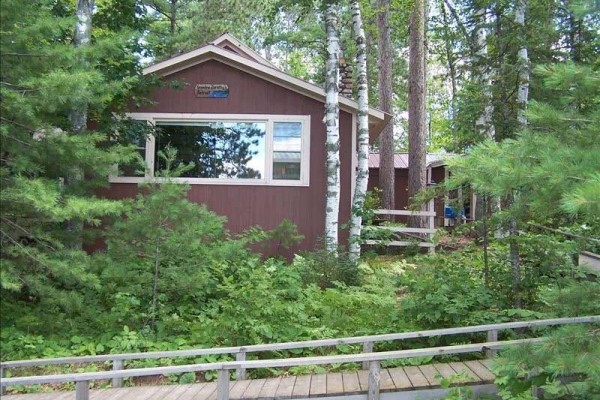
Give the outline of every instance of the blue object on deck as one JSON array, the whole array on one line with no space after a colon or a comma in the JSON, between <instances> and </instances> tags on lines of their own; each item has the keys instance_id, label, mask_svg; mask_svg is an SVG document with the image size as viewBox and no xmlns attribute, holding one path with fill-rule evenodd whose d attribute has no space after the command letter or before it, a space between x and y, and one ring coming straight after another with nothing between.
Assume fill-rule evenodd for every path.
<instances>
[{"instance_id":1,"label":"blue object on deck","mask_svg":"<svg viewBox=\"0 0 600 400\"><path fill-rule=\"evenodd\" d=\"M460 218L465 216L465 209L463 208L458 212L456 211L459 211L449 206L445 206L444 211L444 217L446 218L455 219Z\"/></svg>"},{"instance_id":2,"label":"blue object on deck","mask_svg":"<svg viewBox=\"0 0 600 400\"><path fill-rule=\"evenodd\" d=\"M451 207L449 206L445 206L444 211L444 217L447 218L455 219L457 218L457 214L455 210Z\"/></svg>"}]
</instances>

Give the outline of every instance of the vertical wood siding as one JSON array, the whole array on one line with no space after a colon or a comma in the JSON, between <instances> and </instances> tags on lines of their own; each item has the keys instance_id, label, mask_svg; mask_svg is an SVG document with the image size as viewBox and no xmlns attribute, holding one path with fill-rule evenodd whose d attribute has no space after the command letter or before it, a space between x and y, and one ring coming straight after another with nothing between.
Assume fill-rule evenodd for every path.
<instances>
[{"instance_id":1,"label":"vertical wood siding","mask_svg":"<svg viewBox=\"0 0 600 400\"><path fill-rule=\"evenodd\" d=\"M306 239L291 251L313 250L324 231L326 179L325 158L325 144L324 103L307 97L226 65L215 60L211 60L169 76L167 82L176 80L187 84L178 90L166 86L155 90L151 98L155 104L138 107L130 107L131 112L245 114L311 115L310 166L310 187L245 186L227 185L192 185L189 197L192 201L206 204L209 209L228 218L227 227L235 234L251 226L260 226L266 229L274 228L285 218L295 223ZM340 225L349 221L351 204L351 148L352 116L348 112L340 111L341 200L340 209ZM197 83L208 84L228 84L230 97L224 99L196 98L193 90ZM136 184L111 183L109 190L102 191L105 196L116 199L135 196L138 191ZM347 241L347 232L340 232L340 243Z\"/></svg>"}]
</instances>

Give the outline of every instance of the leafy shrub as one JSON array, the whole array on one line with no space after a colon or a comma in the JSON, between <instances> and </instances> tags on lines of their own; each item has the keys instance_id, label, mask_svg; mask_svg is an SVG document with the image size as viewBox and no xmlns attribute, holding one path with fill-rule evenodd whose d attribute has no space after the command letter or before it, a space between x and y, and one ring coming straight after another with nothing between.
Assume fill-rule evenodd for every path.
<instances>
[{"instance_id":1,"label":"leafy shrub","mask_svg":"<svg viewBox=\"0 0 600 400\"><path fill-rule=\"evenodd\" d=\"M401 310L405 319L417 322L423 329L471 325L493 321L493 316L506 306L485 284L478 252L466 251L461 253L447 254L439 254L434 257L421 258L417 266L407 269L405 275L400 278L400 282L405 288L406 295L401 299Z\"/></svg>"},{"instance_id":2,"label":"leafy shrub","mask_svg":"<svg viewBox=\"0 0 600 400\"><path fill-rule=\"evenodd\" d=\"M304 253L295 257L292 266L295 269L299 272L305 285L314 284L323 289L335 287L336 283L342 283L346 285L353 286L360 285L361 281L360 271L357 262L352 260L347 252L340 251L336 254L325 250L318 250L313 252Z\"/></svg>"},{"instance_id":3,"label":"leafy shrub","mask_svg":"<svg viewBox=\"0 0 600 400\"><path fill-rule=\"evenodd\" d=\"M312 286L302 288L300 277L293 269L289 269L282 261L268 260L263 264L255 258L236 263L232 263L222 269L223 273L221 283L217 286L214 299L209 302L204 312L193 327L191 334L194 341L204 343L211 343L211 346L231 346L308 339L315 336L311 327L316 324L314 308L318 306L312 300L317 289Z\"/></svg>"}]
</instances>

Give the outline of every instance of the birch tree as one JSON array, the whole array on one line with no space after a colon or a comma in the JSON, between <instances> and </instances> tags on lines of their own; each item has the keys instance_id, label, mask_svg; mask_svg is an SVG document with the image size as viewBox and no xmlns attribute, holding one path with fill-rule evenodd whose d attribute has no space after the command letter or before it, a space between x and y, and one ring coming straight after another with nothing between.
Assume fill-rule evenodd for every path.
<instances>
[{"instance_id":1,"label":"birch tree","mask_svg":"<svg viewBox=\"0 0 600 400\"><path fill-rule=\"evenodd\" d=\"M92 20L92 15L94 7L94 0L77 0L76 18L77 18L74 31L73 44L76 49L82 47L87 46L91 43ZM86 130L88 117L87 90L86 86L80 89L80 95L75 98L71 109L68 116L71 126L71 131L75 134L81 134ZM65 227L70 237L69 246L74 249L82 249L82 239L83 223L79 220L70 220L66 222ZM83 180L83 171L77 167L72 167L67 172L65 178L65 186L67 187L76 185ZM83 55L79 54L78 57L79 68L85 69L86 61Z\"/></svg>"},{"instance_id":2,"label":"birch tree","mask_svg":"<svg viewBox=\"0 0 600 400\"><path fill-rule=\"evenodd\" d=\"M520 127L523 128L527 125L527 119L524 112L527 110L529 86L529 65L528 50L526 45L525 30L525 16L527 5L527 0L518 0L515 13L515 22L519 27L521 31L519 37L520 46L518 52L518 71L519 83L517 97L517 102L519 107L518 120Z\"/></svg>"},{"instance_id":3,"label":"birch tree","mask_svg":"<svg viewBox=\"0 0 600 400\"><path fill-rule=\"evenodd\" d=\"M380 109L388 113L393 114L392 62L393 59L389 18L390 0L378 0L377 24L379 35L377 58L378 62L378 105ZM394 150L394 142L393 123L390 121L380 134L380 156L379 181L382 192L381 200L383 209L395 209L395 189Z\"/></svg>"},{"instance_id":4,"label":"birch tree","mask_svg":"<svg viewBox=\"0 0 600 400\"><path fill-rule=\"evenodd\" d=\"M339 126L339 100L338 95L339 73L339 61L340 49L338 29L339 12L337 4L331 3L327 5L325 18L327 41L326 79L325 86L326 93L325 114L327 138L326 136L327 181L325 221L325 243L327 251L337 252L338 240L340 189Z\"/></svg>"},{"instance_id":5,"label":"birch tree","mask_svg":"<svg viewBox=\"0 0 600 400\"><path fill-rule=\"evenodd\" d=\"M486 8L479 8L474 15L478 25L475 32L476 42L476 49L475 60L478 66L481 70L481 82L484 99L484 107L475 124L480 136L488 139L495 140L496 135L494 125L492 121L494 110L492 99L492 93L491 89L492 85L490 70L488 63L487 38L488 34L486 12Z\"/></svg>"},{"instance_id":6,"label":"birch tree","mask_svg":"<svg viewBox=\"0 0 600 400\"><path fill-rule=\"evenodd\" d=\"M424 0L415 0L410 18L409 35L409 102L408 106L409 124L409 157L408 190L409 202L421 190L425 188L426 184L425 134L426 126L426 96L425 69L425 7ZM409 225L415 227L421 227L424 223L423 219L419 217L409 219Z\"/></svg>"},{"instance_id":7,"label":"birch tree","mask_svg":"<svg viewBox=\"0 0 600 400\"><path fill-rule=\"evenodd\" d=\"M527 125L527 119L525 112L527 108L529 85L529 68L528 51L525 42L525 16L527 4L525 0L518 0L515 11L515 24L520 28L520 33L518 36L520 45L519 47L517 60L518 66L518 77L519 79L517 97L518 112L517 117L519 128L524 129ZM515 298L515 307L519 309L522 305L521 290L521 260L518 239L519 233L517 220L515 216L511 215L509 221L510 258L512 274L512 287ZM514 191L509 198L512 205L517 199L518 194Z\"/></svg>"},{"instance_id":8,"label":"birch tree","mask_svg":"<svg viewBox=\"0 0 600 400\"><path fill-rule=\"evenodd\" d=\"M350 252L351 258L355 260L359 258L361 249L359 239L360 239L362 222L362 211L368 184L368 165L369 141L368 118L368 87L366 53L366 39L362 19L359 1L353 0L352 5L352 14L353 28L357 51L357 78L358 100L358 168L355 189L353 199L350 234Z\"/></svg>"}]
</instances>

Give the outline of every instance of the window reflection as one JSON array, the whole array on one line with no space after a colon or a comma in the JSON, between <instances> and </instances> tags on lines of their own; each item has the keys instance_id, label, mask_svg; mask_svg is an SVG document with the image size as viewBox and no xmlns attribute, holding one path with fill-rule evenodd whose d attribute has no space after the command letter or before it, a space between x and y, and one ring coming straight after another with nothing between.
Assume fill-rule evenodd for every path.
<instances>
[{"instance_id":1,"label":"window reflection","mask_svg":"<svg viewBox=\"0 0 600 400\"><path fill-rule=\"evenodd\" d=\"M186 164L193 163L193 168L185 172L180 176L194 178L245 179L263 179L265 175L265 147L266 123L256 122L196 122L187 124L180 122L158 124L155 149L155 170L159 171L166 168L165 160L157 156L159 151L164 151L168 145L177 150L177 157L175 161Z\"/></svg>"},{"instance_id":2,"label":"window reflection","mask_svg":"<svg viewBox=\"0 0 600 400\"><path fill-rule=\"evenodd\" d=\"M273 136L273 179L280 180L300 180L301 170L301 144L302 124L298 122L275 122Z\"/></svg>"}]
</instances>

